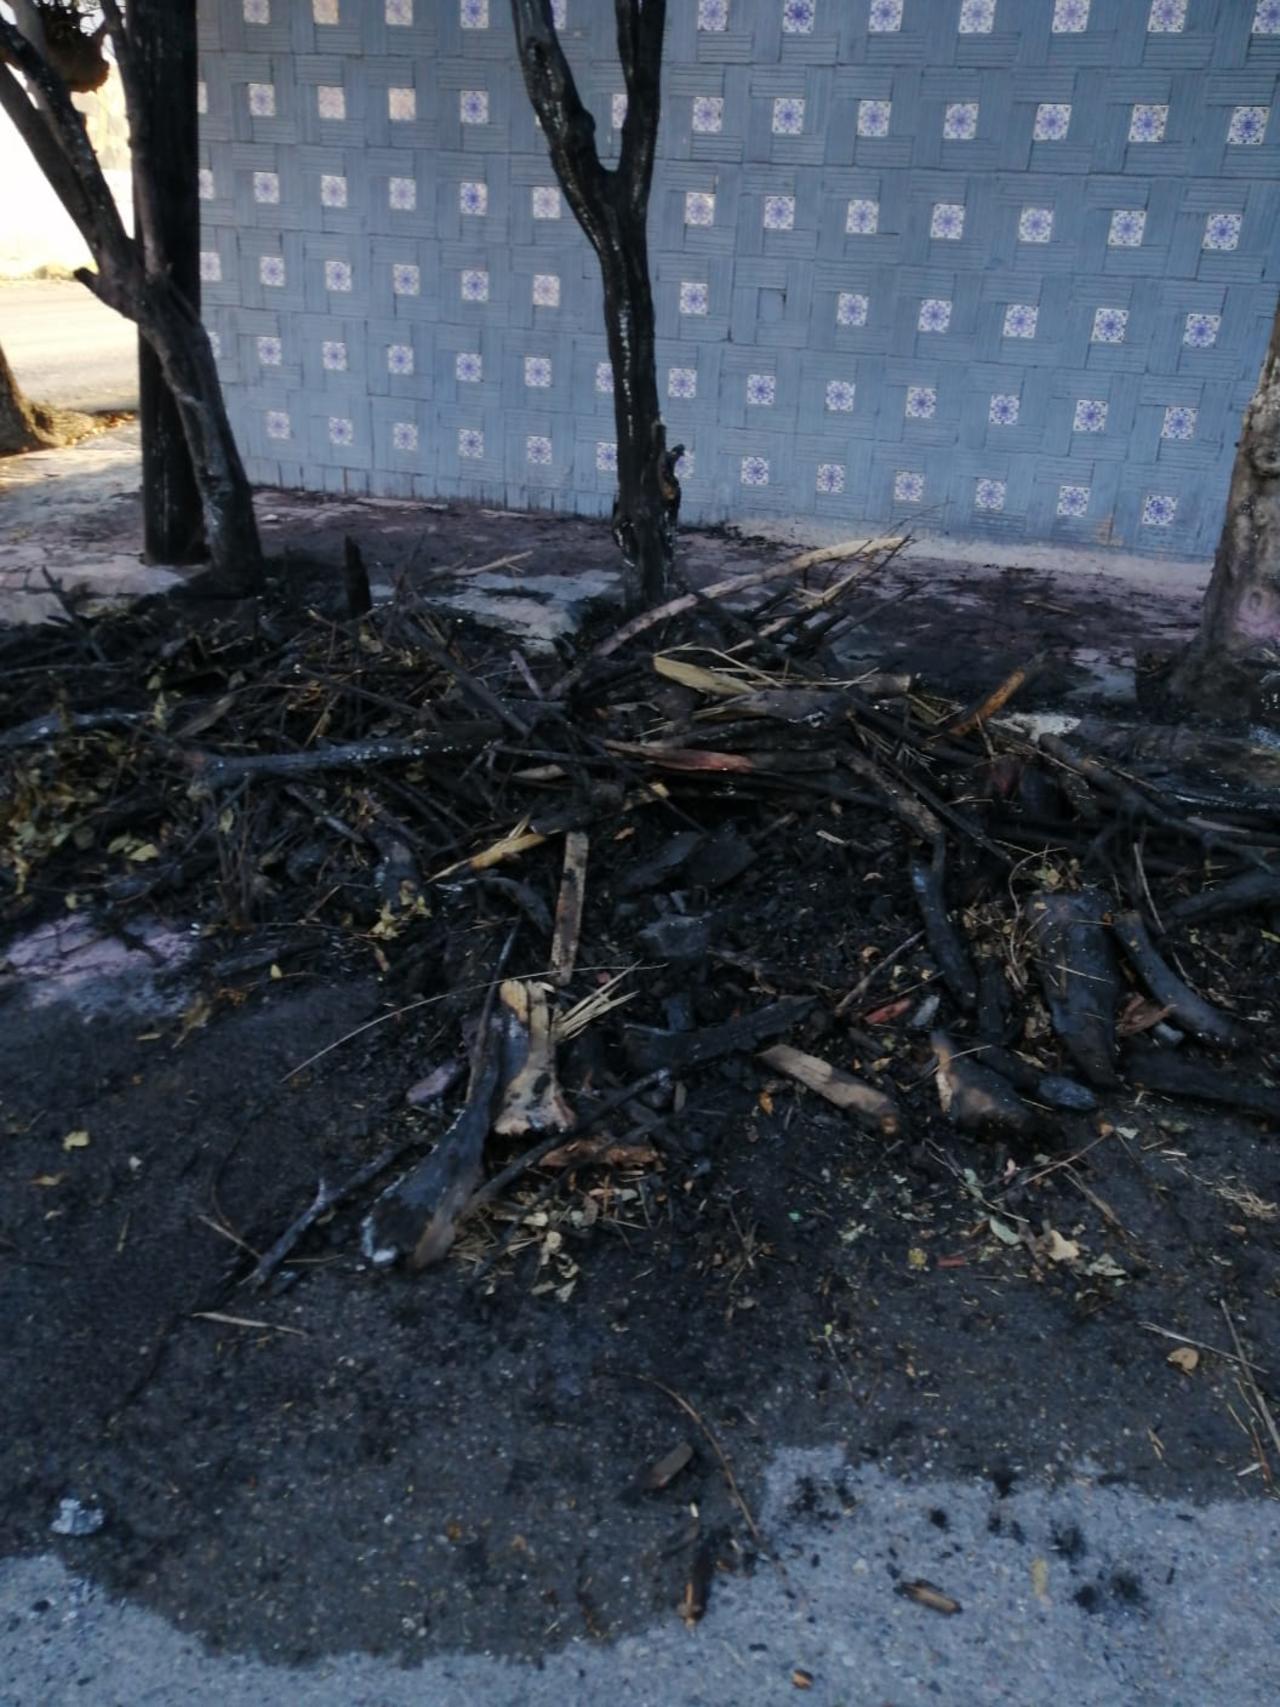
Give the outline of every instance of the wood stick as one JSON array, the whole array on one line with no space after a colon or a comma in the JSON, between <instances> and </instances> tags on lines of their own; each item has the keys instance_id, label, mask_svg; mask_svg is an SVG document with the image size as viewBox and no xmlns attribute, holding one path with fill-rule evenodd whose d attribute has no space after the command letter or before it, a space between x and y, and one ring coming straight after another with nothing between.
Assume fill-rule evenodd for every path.
<instances>
[{"instance_id":1,"label":"wood stick","mask_svg":"<svg viewBox=\"0 0 1280 1707\"><path fill-rule=\"evenodd\" d=\"M885 1137L897 1136L901 1126L901 1113L893 1098L821 1059L783 1044L778 1044L760 1052L759 1058L779 1072L803 1085L836 1106L862 1116L875 1124Z\"/></svg>"},{"instance_id":2,"label":"wood stick","mask_svg":"<svg viewBox=\"0 0 1280 1707\"><path fill-rule=\"evenodd\" d=\"M1000 713L1015 694L1038 675L1044 667L1045 655L1039 654L1025 664L1017 667L994 688L974 705L943 726L940 735L956 738L969 734Z\"/></svg>"},{"instance_id":3,"label":"wood stick","mask_svg":"<svg viewBox=\"0 0 1280 1707\"><path fill-rule=\"evenodd\" d=\"M1173 1015L1179 1025L1205 1041L1225 1047L1242 1047L1250 1040L1247 1031L1191 989L1168 965L1156 951L1140 915L1135 910L1115 916L1113 927L1126 955L1155 1000Z\"/></svg>"},{"instance_id":4,"label":"wood stick","mask_svg":"<svg viewBox=\"0 0 1280 1707\"><path fill-rule=\"evenodd\" d=\"M971 1009L976 1006L978 991L976 975L960 937L948 914L943 884L945 844L941 837L935 846L934 860L929 866L916 862L910 866L912 887L925 929L927 941L944 980L961 1007Z\"/></svg>"},{"instance_id":5,"label":"wood stick","mask_svg":"<svg viewBox=\"0 0 1280 1707\"><path fill-rule=\"evenodd\" d=\"M564 869L558 898L551 952L552 982L561 987L573 978L581 931L586 885L586 872L589 849L589 838L586 832L574 830L566 833Z\"/></svg>"},{"instance_id":6,"label":"wood stick","mask_svg":"<svg viewBox=\"0 0 1280 1707\"><path fill-rule=\"evenodd\" d=\"M496 723L455 724L451 729L410 739L378 739L284 753L262 753L239 756L216 755L195 751L183 755L198 781L211 789L221 789L252 779L288 777L449 755L474 753L499 735L500 725Z\"/></svg>"}]
</instances>

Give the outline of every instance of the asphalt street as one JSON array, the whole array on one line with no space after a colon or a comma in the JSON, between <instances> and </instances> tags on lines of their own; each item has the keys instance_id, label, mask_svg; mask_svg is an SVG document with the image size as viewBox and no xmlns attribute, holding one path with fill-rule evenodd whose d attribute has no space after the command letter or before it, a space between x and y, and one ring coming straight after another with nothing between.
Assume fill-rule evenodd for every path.
<instances>
[{"instance_id":1,"label":"asphalt street","mask_svg":"<svg viewBox=\"0 0 1280 1707\"><path fill-rule=\"evenodd\" d=\"M136 336L133 326L100 303L85 287L70 281L23 281L0 284L0 342L23 390L35 401L87 411L134 409L137 403Z\"/></svg>"},{"instance_id":2,"label":"asphalt street","mask_svg":"<svg viewBox=\"0 0 1280 1707\"><path fill-rule=\"evenodd\" d=\"M1044 1466L1007 1492L985 1479L899 1480L879 1469L847 1470L838 1451L780 1454L760 1519L774 1559L747 1576L715 1579L705 1620L688 1630L677 1616L617 1643L572 1641L531 1664L477 1654L436 1654L417 1667L355 1654L298 1670L244 1655L214 1654L154 1615L114 1600L92 1584L93 1536L64 1542L64 1554L0 1563L0 1707L247 1707L278 1703L298 1707L583 1707L607 1698L621 1707L743 1707L798 1699L823 1707L1031 1707L1058 1701L1101 1707L1198 1707L1215 1700L1256 1707L1275 1701L1280 1506L1253 1494L1211 1504L1155 1499L1107 1483L1094 1465Z\"/></svg>"}]
</instances>

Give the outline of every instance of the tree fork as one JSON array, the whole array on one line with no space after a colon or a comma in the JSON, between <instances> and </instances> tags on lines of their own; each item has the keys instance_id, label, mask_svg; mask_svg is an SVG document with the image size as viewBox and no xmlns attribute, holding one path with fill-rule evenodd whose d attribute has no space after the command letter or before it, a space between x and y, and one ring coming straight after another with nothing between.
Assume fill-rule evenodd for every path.
<instances>
[{"instance_id":1,"label":"tree fork","mask_svg":"<svg viewBox=\"0 0 1280 1707\"><path fill-rule=\"evenodd\" d=\"M656 604L668 595L681 490L674 471L681 449L668 451L657 386L655 320L647 245L647 216L660 111L661 62L666 0L614 0L618 43L627 96L619 165L611 171L602 165L595 142L595 121L581 100L552 18L550 0L511 0L519 57L529 95L547 138L552 165L573 212L596 253L602 275L607 340L614 381L618 487L613 514L613 532L641 599Z\"/></svg>"}]
</instances>

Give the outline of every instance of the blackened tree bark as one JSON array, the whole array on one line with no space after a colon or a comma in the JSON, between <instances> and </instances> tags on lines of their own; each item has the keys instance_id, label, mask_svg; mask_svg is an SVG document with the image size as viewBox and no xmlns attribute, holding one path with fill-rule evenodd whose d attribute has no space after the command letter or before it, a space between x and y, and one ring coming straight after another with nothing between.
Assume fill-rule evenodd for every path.
<instances>
[{"instance_id":1,"label":"blackened tree bark","mask_svg":"<svg viewBox=\"0 0 1280 1707\"><path fill-rule=\"evenodd\" d=\"M136 323L155 353L179 413L198 487L210 560L221 584L234 591L255 592L261 583L262 558L251 493L226 412L211 344L194 305L175 281L167 253L153 163L165 140L155 135L136 56L136 39L149 28L151 10L172 4L172 0L131 0L127 22L117 0L101 0L101 15L123 79L134 161L136 238L127 234L66 82L56 68L16 26L0 18L0 102L89 246L97 270L80 269L75 276L105 303Z\"/></svg>"},{"instance_id":2,"label":"blackened tree bark","mask_svg":"<svg viewBox=\"0 0 1280 1707\"><path fill-rule=\"evenodd\" d=\"M595 140L595 121L580 97L553 20L550 0L511 0L519 57L526 86L549 146L551 162L573 212L598 257L603 283L606 332L613 375L618 456L618 493L614 509L614 534L642 598L653 604L666 597L671 575L680 492L674 470L681 446L668 452L657 384L654 311L647 245L647 219L659 117L666 0L614 0L618 45L627 99L618 166L610 170L601 163Z\"/></svg>"},{"instance_id":3,"label":"blackened tree bark","mask_svg":"<svg viewBox=\"0 0 1280 1707\"><path fill-rule=\"evenodd\" d=\"M6 358L4 351L0 346L0 457L68 444L92 431L95 425L90 417L77 411L64 410L30 400L25 396Z\"/></svg>"},{"instance_id":4,"label":"blackened tree bark","mask_svg":"<svg viewBox=\"0 0 1280 1707\"><path fill-rule=\"evenodd\" d=\"M1227 503L1227 511L1197 636L1173 676L1173 690L1207 708L1228 713L1249 707L1262 669L1275 670L1280 648L1280 313L1278 309L1257 389L1244 415Z\"/></svg>"},{"instance_id":5,"label":"blackened tree bark","mask_svg":"<svg viewBox=\"0 0 1280 1707\"><path fill-rule=\"evenodd\" d=\"M200 303L198 174L197 55L196 0L170 0L148 12L146 28L135 32L134 45L144 105L164 143L148 162L155 179L157 211L172 281L198 313ZM149 560L172 564L196 563L205 556L200 497L179 409L165 380L161 364L149 341L139 338L139 408L142 444L144 549Z\"/></svg>"}]
</instances>

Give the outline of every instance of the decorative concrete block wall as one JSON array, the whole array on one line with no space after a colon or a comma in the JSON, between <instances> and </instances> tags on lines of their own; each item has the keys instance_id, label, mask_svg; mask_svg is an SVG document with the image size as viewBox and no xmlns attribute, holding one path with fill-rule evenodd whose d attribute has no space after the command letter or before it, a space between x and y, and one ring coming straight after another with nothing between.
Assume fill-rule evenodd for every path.
<instances>
[{"instance_id":1,"label":"decorative concrete block wall","mask_svg":"<svg viewBox=\"0 0 1280 1707\"><path fill-rule=\"evenodd\" d=\"M877 525L907 518L923 529L1203 554L1217 538L1236 433L1267 341L1280 271L1280 0L670 0L663 119L651 223L663 387L671 436L686 443L686 516ZM558 191L515 62L508 0L203 0L204 302L248 463L256 479L334 491L475 498L496 504L604 511L612 500L614 432L596 263ZM609 0L555 0L565 40L607 158L615 158L623 103Z\"/></svg>"}]
</instances>

